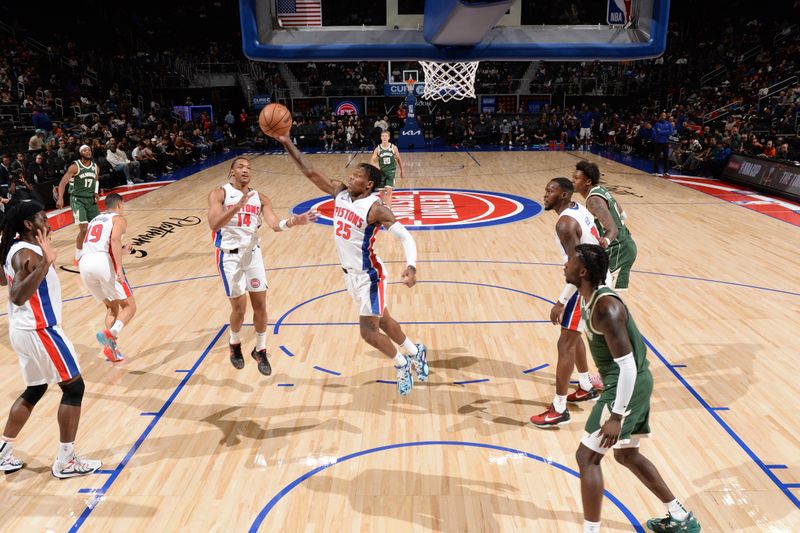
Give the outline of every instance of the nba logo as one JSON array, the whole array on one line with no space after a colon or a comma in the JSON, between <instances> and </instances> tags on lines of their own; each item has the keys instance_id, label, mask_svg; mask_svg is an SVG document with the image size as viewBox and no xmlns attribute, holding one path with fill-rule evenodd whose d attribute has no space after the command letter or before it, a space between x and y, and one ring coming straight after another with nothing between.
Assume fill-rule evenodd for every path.
<instances>
[{"instance_id":1,"label":"nba logo","mask_svg":"<svg viewBox=\"0 0 800 533\"><path fill-rule=\"evenodd\" d=\"M619 26L623 26L627 24L631 21L632 3L633 0L608 0L607 9L607 23L610 25Z\"/></svg>"}]
</instances>

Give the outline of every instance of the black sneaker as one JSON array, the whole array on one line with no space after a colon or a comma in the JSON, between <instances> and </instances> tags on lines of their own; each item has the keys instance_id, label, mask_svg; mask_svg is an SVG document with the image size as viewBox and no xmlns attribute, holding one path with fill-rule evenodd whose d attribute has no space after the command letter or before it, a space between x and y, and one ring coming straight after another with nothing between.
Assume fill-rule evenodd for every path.
<instances>
[{"instance_id":1,"label":"black sneaker","mask_svg":"<svg viewBox=\"0 0 800 533\"><path fill-rule=\"evenodd\" d=\"M258 362L258 368L259 372L266 376L271 375L272 370L270 364L268 360L268 355L266 349L258 351L254 348L250 355Z\"/></svg>"},{"instance_id":2,"label":"black sneaker","mask_svg":"<svg viewBox=\"0 0 800 533\"><path fill-rule=\"evenodd\" d=\"M241 343L235 344L229 343L230 357L231 364L237 369L242 369L244 366L244 360L241 348Z\"/></svg>"}]
</instances>

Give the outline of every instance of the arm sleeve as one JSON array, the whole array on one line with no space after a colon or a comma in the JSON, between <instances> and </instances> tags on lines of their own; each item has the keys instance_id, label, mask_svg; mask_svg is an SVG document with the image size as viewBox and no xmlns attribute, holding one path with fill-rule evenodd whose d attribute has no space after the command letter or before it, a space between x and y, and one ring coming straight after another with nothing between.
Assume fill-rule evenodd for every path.
<instances>
[{"instance_id":1,"label":"arm sleeve","mask_svg":"<svg viewBox=\"0 0 800 533\"><path fill-rule=\"evenodd\" d=\"M416 244L413 238L406 228L400 222L396 222L388 229L388 233L400 240L405 252L407 266L412 266L416 268L417 254Z\"/></svg>"},{"instance_id":2,"label":"arm sleeve","mask_svg":"<svg viewBox=\"0 0 800 533\"><path fill-rule=\"evenodd\" d=\"M616 396L612 408L612 412L620 415L624 415L626 411L634 390L636 378L636 365L633 353L630 353L620 358L616 358L614 361L619 366L620 370L617 386Z\"/></svg>"},{"instance_id":3,"label":"arm sleeve","mask_svg":"<svg viewBox=\"0 0 800 533\"><path fill-rule=\"evenodd\" d=\"M577 287L571 284L567 283L561 293L558 299L558 303L565 304L577 291Z\"/></svg>"}]
</instances>

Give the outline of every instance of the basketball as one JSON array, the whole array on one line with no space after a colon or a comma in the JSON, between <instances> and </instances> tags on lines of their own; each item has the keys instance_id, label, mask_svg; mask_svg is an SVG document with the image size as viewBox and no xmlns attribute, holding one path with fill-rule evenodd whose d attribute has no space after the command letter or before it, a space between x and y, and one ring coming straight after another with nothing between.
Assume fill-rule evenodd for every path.
<instances>
[{"instance_id":1,"label":"basketball","mask_svg":"<svg viewBox=\"0 0 800 533\"><path fill-rule=\"evenodd\" d=\"M267 135L272 137L276 137L280 135L288 135L292 125L291 111L283 105L278 103L272 103L265 106L262 110L259 116L259 124L262 131Z\"/></svg>"}]
</instances>

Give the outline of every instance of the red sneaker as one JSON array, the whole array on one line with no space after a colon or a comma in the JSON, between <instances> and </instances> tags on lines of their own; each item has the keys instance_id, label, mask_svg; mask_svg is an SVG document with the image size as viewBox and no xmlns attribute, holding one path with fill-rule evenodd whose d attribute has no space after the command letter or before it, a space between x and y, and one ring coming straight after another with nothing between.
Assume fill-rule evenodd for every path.
<instances>
[{"instance_id":1,"label":"red sneaker","mask_svg":"<svg viewBox=\"0 0 800 533\"><path fill-rule=\"evenodd\" d=\"M593 387L593 388L588 391L583 390L580 386L573 392L567 396L567 402L575 403L579 402L588 401L595 401L600 397L600 392Z\"/></svg>"},{"instance_id":2,"label":"red sneaker","mask_svg":"<svg viewBox=\"0 0 800 533\"><path fill-rule=\"evenodd\" d=\"M552 404L551 404L546 411L538 415L535 415L530 418L531 422L538 427L543 428L567 424L569 423L571 418L568 409L565 409L563 413L558 413Z\"/></svg>"}]
</instances>

